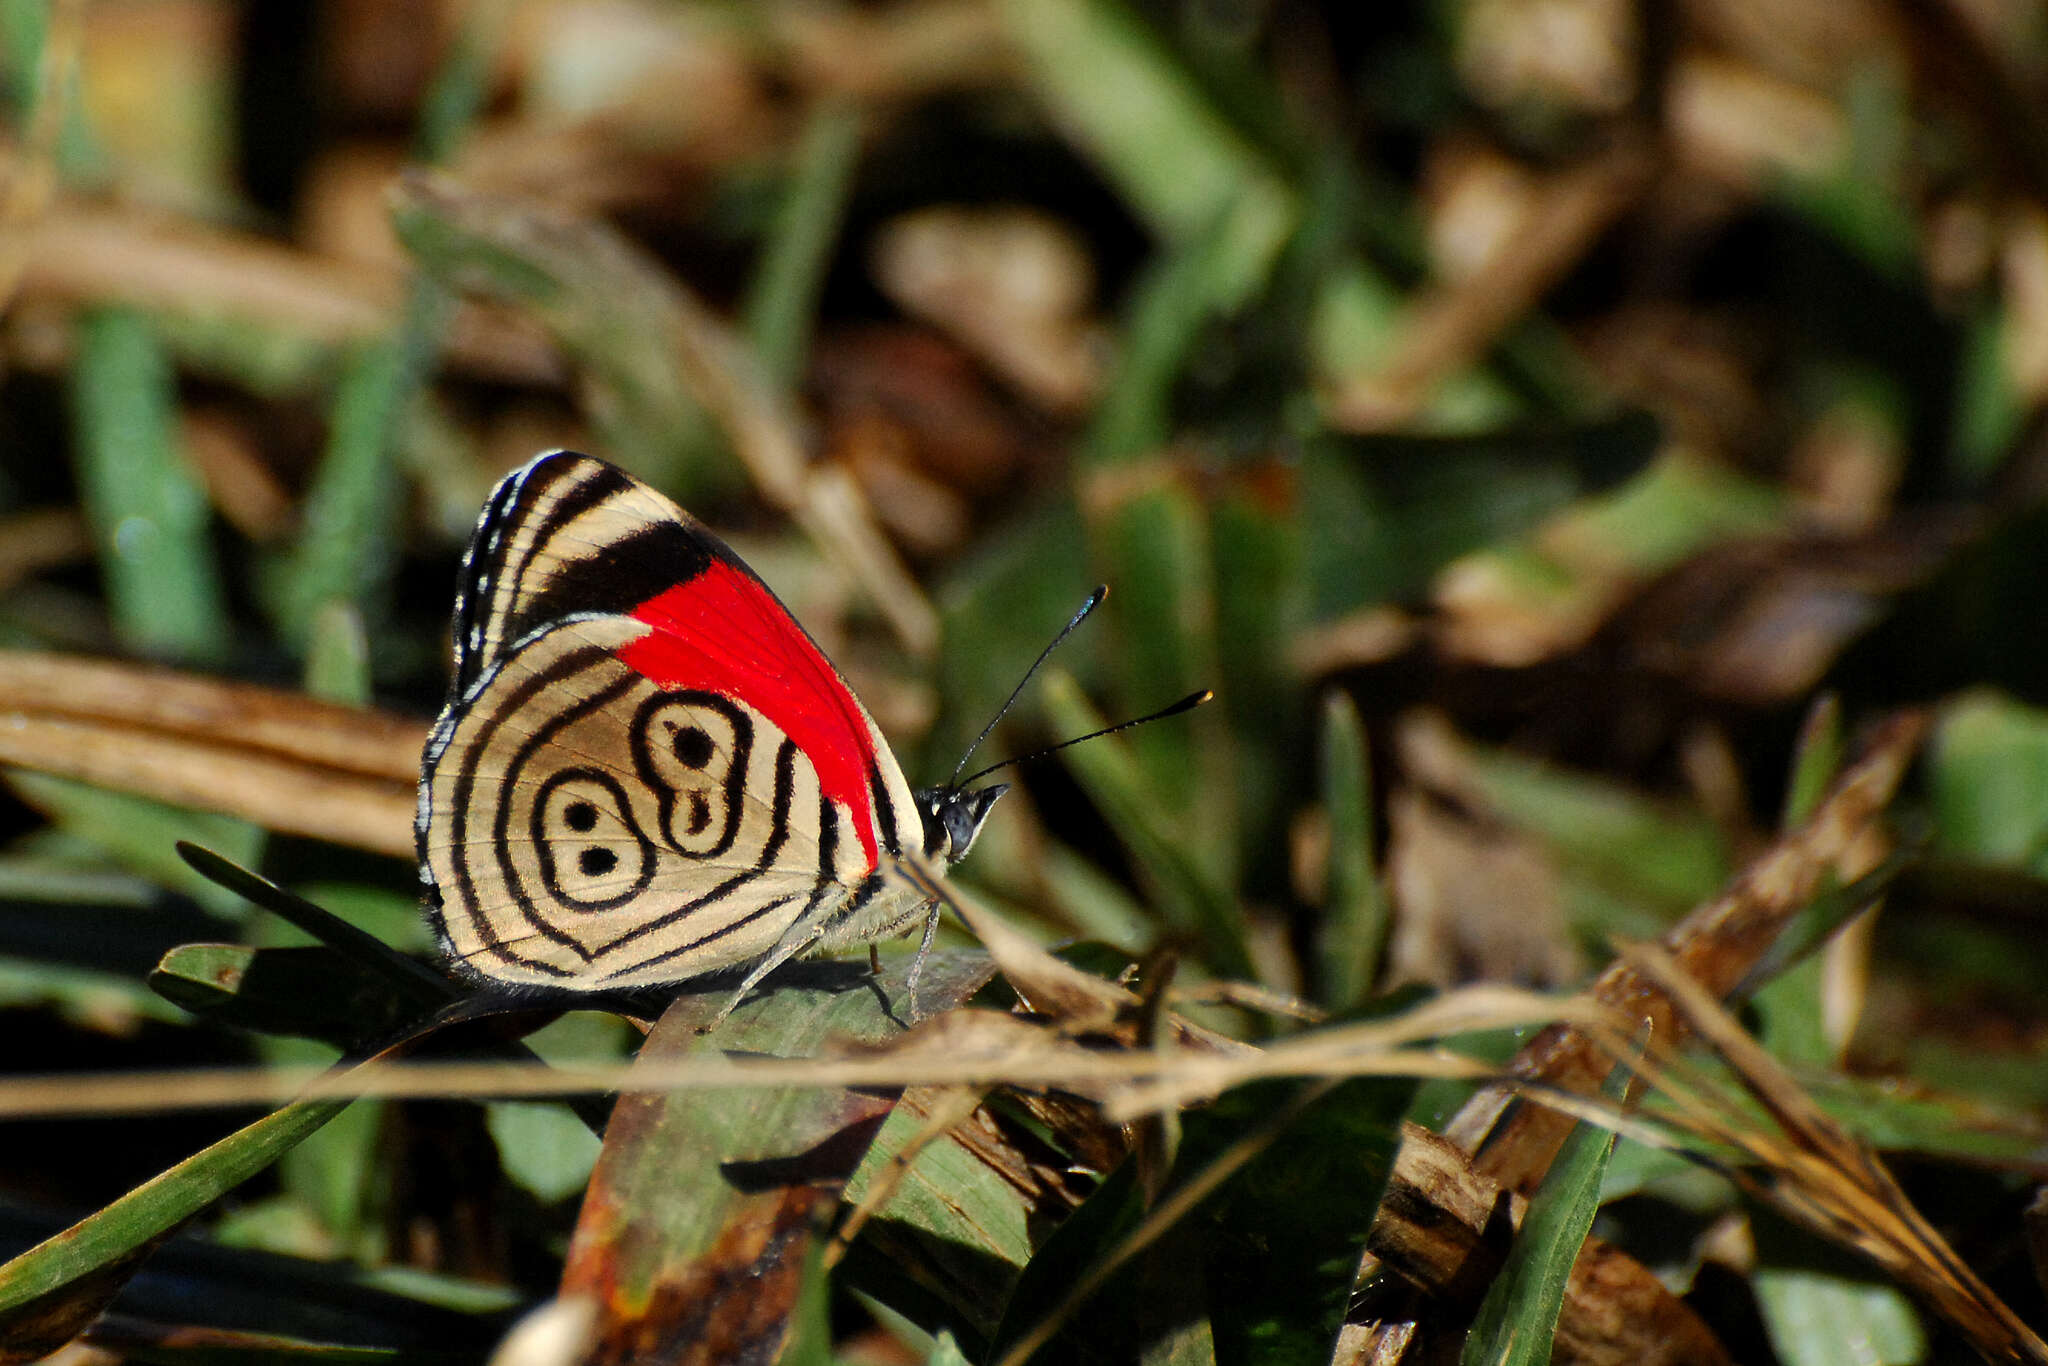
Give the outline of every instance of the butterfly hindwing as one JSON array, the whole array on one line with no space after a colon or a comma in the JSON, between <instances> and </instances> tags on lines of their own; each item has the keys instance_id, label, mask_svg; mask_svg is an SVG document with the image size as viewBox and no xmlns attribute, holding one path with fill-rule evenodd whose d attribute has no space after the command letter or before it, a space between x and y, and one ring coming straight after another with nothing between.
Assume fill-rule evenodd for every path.
<instances>
[{"instance_id":1,"label":"butterfly hindwing","mask_svg":"<svg viewBox=\"0 0 2048 1366\"><path fill-rule=\"evenodd\" d=\"M666 983L765 958L850 925L878 928L917 910L881 873L926 836L907 783L874 722L793 616L726 546L669 500L607 464L556 452L507 477L486 507L465 562L456 614L456 686L426 748L418 825L421 862L437 927L453 961L489 979L580 988Z\"/></svg>"},{"instance_id":2,"label":"butterfly hindwing","mask_svg":"<svg viewBox=\"0 0 2048 1366\"><path fill-rule=\"evenodd\" d=\"M791 739L759 713L716 693L661 688L620 661L619 649L649 629L629 617L601 616L560 622L523 641L485 679L450 727L423 789L425 864L439 893L438 928L455 960L488 977L536 984L625 986L676 979L747 961L770 950L799 920L825 918L854 897L869 872L840 808L823 797L814 767Z\"/></svg>"}]
</instances>

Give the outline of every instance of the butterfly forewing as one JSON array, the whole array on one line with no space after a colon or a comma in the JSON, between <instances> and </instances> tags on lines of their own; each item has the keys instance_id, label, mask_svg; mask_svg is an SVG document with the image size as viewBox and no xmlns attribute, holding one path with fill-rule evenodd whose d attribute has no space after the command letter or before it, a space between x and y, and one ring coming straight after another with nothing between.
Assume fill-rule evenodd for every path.
<instances>
[{"instance_id":1,"label":"butterfly forewing","mask_svg":"<svg viewBox=\"0 0 2048 1366\"><path fill-rule=\"evenodd\" d=\"M503 480L487 502L464 560L454 617L455 672L451 695L460 698L510 644L545 624L571 616L598 613L625 614L694 577L717 558L731 553L674 503L646 485L604 463L562 452L536 459Z\"/></svg>"},{"instance_id":2,"label":"butterfly forewing","mask_svg":"<svg viewBox=\"0 0 2048 1366\"><path fill-rule=\"evenodd\" d=\"M907 784L872 720L805 632L737 556L669 500L606 464L558 452L507 478L487 505L466 560L456 615L456 686L425 752L419 826L422 869L438 931L456 964L497 981L587 989L667 983L785 953L799 943L871 937L918 913L917 901L880 873L925 836Z\"/></svg>"}]
</instances>

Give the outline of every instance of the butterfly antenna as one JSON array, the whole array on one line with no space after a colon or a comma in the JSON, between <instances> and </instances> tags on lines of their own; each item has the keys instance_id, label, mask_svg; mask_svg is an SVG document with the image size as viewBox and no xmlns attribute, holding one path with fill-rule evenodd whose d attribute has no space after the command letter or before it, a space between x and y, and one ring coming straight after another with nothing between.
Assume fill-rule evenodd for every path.
<instances>
[{"instance_id":1,"label":"butterfly antenna","mask_svg":"<svg viewBox=\"0 0 2048 1366\"><path fill-rule=\"evenodd\" d=\"M1032 677L1045 661L1102 602L1108 594L1108 585L1099 585L1027 670L1006 701L963 754L944 789L957 792L962 785L959 774L973 754L988 737L1015 703Z\"/></svg>"},{"instance_id":2,"label":"butterfly antenna","mask_svg":"<svg viewBox=\"0 0 2048 1366\"><path fill-rule=\"evenodd\" d=\"M962 782L971 783L1003 768L1039 760L1066 748L1141 725L1171 717L1190 710L1211 700L1214 694L1211 690L1203 689L1183 697L1165 708L1054 744L1045 748L999 762L971 775Z\"/></svg>"}]
</instances>

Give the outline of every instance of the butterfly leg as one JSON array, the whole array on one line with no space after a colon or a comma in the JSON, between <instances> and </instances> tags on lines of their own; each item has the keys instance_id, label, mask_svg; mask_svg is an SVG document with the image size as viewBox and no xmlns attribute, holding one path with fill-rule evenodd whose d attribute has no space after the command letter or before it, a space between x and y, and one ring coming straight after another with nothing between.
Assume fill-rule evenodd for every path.
<instances>
[{"instance_id":1,"label":"butterfly leg","mask_svg":"<svg viewBox=\"0 0 2048 1366\"><path fill-rule=\"evenodd\" d=\"M909 1022L916 1025L922 1016L918 1006L917 989L924 967L933 945L940 920L943 902L935 898L930 904L926 915L923 933L906 982L906 995L908 1004Z\"/></svg>"},{"instance_id":2,"label":"butterfly leg","mask_svg":"<svg viewBox=\"0 0 2048 1366\"><path fill-rule=\"evenodd\" d=\"M709 1032L719 1026L769 974L788 961L814 946L824 929L815 919L807 919L792 925L782 938L747 974L738 987L703 1032Z\"/></svg>"}]
</instances>

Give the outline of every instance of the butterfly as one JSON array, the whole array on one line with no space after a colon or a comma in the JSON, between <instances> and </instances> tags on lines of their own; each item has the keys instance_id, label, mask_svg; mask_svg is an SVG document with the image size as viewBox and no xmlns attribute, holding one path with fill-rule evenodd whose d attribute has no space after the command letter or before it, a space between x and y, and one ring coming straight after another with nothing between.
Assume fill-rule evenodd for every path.
<instances>
[{"instance_id":1,"label":"butterfly","mask_svg":"<svg viewBox=\"0 0 2048 1366\"><path fill-rule=\"evenodd\" d=\"M457 972L496 985L590 992L654 987L745 967L736 1002L779 964L800 954L883 939L925 920L927 947L938 907L920 867L942 871L967 853L1006 784L912 790L873 718L794 616L730 548L667 497L610 464L570 451L545 453L503 479L485 504L463 561L454 615L454 681L424 750L415 829L428 918Z\"/></svg>"}]
</instances>

